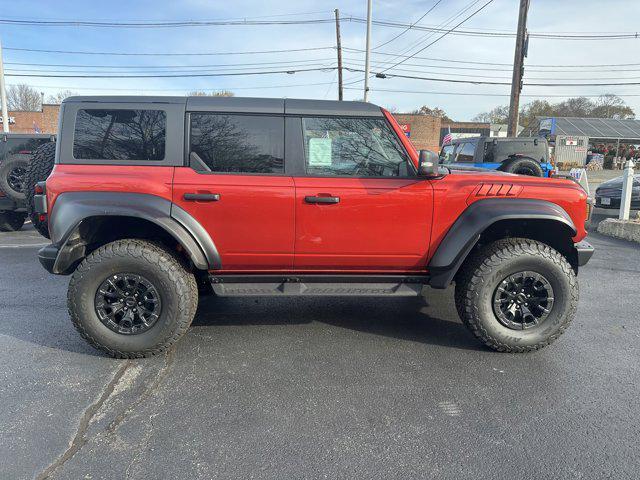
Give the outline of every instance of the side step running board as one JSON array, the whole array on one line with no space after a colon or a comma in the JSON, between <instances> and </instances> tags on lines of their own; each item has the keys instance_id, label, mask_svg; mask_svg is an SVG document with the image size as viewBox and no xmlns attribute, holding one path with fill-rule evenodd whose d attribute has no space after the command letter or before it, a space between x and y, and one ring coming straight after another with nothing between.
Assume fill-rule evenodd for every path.
<instances>
[{"instance_id":1,"label":"side step running board","mask_svg":"<svg viewBox=\"0 0 640 480\"><path fill-rule=\"evenodd\" d=\"M385 276L379 275L367 277L345 276L307 276L287 277L267 275L233 276L222 275L216 276L210 274L210 279L215 295L229 297L236 296L335 296L383 296L406 297L420 295L424 286L428 284L428 276Z\"/></svg>"}]
</instances>

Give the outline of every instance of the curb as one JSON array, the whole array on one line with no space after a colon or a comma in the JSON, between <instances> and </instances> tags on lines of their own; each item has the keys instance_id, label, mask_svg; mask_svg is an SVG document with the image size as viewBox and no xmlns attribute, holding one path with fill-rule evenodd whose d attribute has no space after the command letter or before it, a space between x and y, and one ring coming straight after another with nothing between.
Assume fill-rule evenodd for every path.
<instances>
[{"instance_id":1,"label":"curb","mask_svg":"<svg viewBox=\"0 0 640 480\"><path fill-rule=\"evenodd\" d=\"M597 231L602 234L639 243L640 243L640 222L626 221L608 218L603 220L598 224Z\"/></svg>"}]
</instances>

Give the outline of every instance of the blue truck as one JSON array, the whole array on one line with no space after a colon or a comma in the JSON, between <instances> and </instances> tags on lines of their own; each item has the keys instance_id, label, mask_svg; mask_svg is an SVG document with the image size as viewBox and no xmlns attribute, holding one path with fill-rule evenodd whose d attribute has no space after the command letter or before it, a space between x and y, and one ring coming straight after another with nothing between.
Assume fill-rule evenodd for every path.
<instances>
[{"instance_id":1,"label":"blue truck","mask_svg":"<svg viewBox=\"0 0 640 480\"><path fill-rule=\"evenodd\" d=\"M469 167L504 171L510 173L542 177L549 177L554 169L549 159L549 147L546 139L539 137L506 137L502 138L481 136L477 137L455 139L450 143L442 147L440 154L440 163L445 166L454 166L458 169Z\"/></svg>"}]
</instances>

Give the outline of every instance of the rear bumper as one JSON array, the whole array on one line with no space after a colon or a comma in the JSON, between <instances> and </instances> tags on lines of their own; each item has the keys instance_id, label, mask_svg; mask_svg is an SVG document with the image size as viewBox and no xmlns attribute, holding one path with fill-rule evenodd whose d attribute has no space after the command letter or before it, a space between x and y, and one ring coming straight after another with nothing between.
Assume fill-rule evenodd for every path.
<instances>
[{"instance_id":1,"label":"rear bumper","mask_svg":"<svg viewBox=\"0 0 640 480\"><path fill-rule=\"evenodd\" d=\"M44 268L50 273L54 273L54 269L55 263L59 253L59 248L52 244L42 247L38 252L38 259Z\"/></svg>"},{"instance_id":2,"label":"rear bumper","mask_svg":"<svg viewBox=\"0 0 640 480\"><path fill-rule=\"evenodd\" d=\"M577 255L578 262L578 266L583 266L589 261L592 256L594 252L594 247L585 241L582 241L573 245L576 251Z\"/></svg>"}]
</instances>

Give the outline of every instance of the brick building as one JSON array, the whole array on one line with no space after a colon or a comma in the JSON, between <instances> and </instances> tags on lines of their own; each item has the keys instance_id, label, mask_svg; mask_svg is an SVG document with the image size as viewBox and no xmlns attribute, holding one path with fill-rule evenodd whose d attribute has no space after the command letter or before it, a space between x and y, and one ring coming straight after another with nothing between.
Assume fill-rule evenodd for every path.
<instances>
[{"instance_id":1,"label":"brick building","mask_svg":"<svg viewBox=\"0 0 640 480\"><path fill-rule=\"evenodd\" d=\"M424 149L435 151L439 151L440 147L440 135L442 119L438 117L426 115L404 114L394 114L394 116L405 132L417 150Z\"/></svg>"},{"instance_id":2,"label":"brick building","mask_svg":"<svg viewBox=\"0 0 640 480\"><path fill-rule=\"evenodd\" d=\"M452 134L453 138L458 138L472 136L491 136L491 127L489 123L466 122L456 122L446 121L441 118L427 115L409 114L394 114L394 116L414 145L418 150L422 149L426 149L438 152L442 144L443 137L450 131Z\"/></svg>"},{"instance_id":3,"label":"brick building","mask_svg":"<svg viewBox=\"0 0 640 480\"><path fill-rule=\"evenodd\" d=\"M9 131L13 133L34 133L37 128L42 133L49 133L53 134L57 133L58 121L60 106L59 104L43 104L41 111L9 111Z\"/></svg>"}]
</instances>

